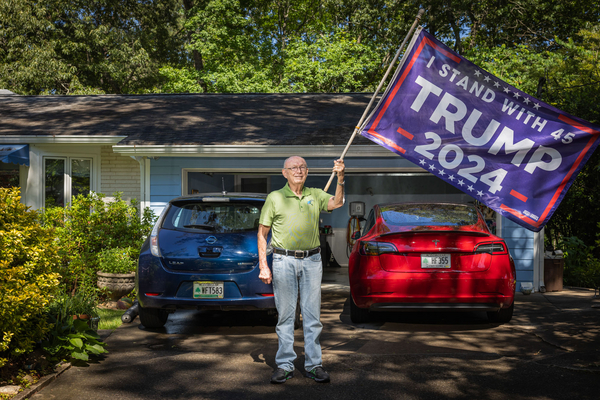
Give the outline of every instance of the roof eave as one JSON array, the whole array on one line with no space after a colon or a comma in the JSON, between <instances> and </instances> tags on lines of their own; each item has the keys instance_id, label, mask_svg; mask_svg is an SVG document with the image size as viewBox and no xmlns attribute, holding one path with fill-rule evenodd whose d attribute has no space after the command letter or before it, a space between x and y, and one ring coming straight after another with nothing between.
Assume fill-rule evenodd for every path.
<instances>
[{"instance_id":1,"label":"roof eave","mask_svg":"<svg viewBox=\"0 0 600 400\"><path fill-rule=\"evenodd\" d=\"M126 138L128 136L99 136L77 135L64 136L42 135L2 135L0 138L0 143L38 144L97 144L114 145Z\"/></svg>"},{"instance_id":2,"label":"roof eave","mask_svg":"<svg viewBox=\"0 0 600 400\"><path fill-rule=\"evenodd\" d=\"M159 156L180 157L225 157L229 156L260 157L286 157L292 154L301 154L305 157L340 157L345 147L340 145L218 145L114 145L113 152L123 155L155 157ZM380 146L374 145L356 145L350 147L346 156L351 157L398 157L398 155Z\"/></svg>"}]
</instances>

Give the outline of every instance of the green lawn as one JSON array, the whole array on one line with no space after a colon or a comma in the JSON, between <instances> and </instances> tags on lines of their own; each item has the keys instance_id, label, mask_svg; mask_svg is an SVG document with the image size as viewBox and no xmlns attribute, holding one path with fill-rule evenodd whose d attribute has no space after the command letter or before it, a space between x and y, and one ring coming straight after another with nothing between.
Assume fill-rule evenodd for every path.
<instances>
[{"instance_id":1,"label":"green lawn","mask_svg":"<svg viewBox=\"0 0 600 400\"><path fill-rule=\"evenodd\" d=\"M98 329L116 329L122 324L121 317L126 310L100 309L98 309L98 314L100 318L99 325Z\"/></svg>"}]
</instances>

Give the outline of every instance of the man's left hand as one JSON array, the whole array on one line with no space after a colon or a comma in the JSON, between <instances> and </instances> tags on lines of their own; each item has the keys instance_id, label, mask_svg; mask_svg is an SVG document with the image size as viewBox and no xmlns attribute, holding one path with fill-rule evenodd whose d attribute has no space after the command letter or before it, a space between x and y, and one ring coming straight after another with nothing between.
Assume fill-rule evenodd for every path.
<instances>
[{"instance_id":1,"label":"man's left hand","mask_svg":"<svg viewBox=\"0 0 600 400\"><path fill-rule=\"evenodd\" d=\"M341 159L337 159L339 160L334 161L334 166L333 171L337 173L338 178L344 176L345 169L345 165L343 160Z\"/></svg>"}]
</instances>

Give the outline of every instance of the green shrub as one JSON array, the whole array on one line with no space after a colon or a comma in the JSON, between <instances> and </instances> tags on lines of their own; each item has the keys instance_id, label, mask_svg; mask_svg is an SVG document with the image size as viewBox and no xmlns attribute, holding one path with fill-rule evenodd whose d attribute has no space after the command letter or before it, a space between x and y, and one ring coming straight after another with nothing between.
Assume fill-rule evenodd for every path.
<instances>
[{"instance_id":1,"label":"green shrub","mask_svg":"<svg viewBox=\"0 0 600 400\"><path fill-rule=\"evenodd\" d=\"M136 261L139 254L139 249L134 249L131 247L117 247L115 248L102 250L98 255L98 267L101 272L117 274L127 274L135 271L137 263Z\"/></svg>"},{"instance_id":2,"label":"green shrub","mask_svg":"<svg viewBox=\"0 0 600 400\"><path fill-rule=\"evenodd\" d=\"M140 216L137 200L132 200L129 205L121 197L121 193L115 193L115 201L105 201L105 194L91 192L87 195L79 195L73 198L70 207L64 208L55 207L44 210L44 223L57 229L57 241L62 259L62 266L61 273L67 288L74 292L80 287L89 288L95 288L97 280L96 273L99 269L99 262L98 255L105 249L110 249L118 247L130 247L138 251L152 228L155 217L152 211L147 207Z\"/></svg>"},{"instance_id":3,"label":"green shrub","mask_svg":"<svg viewBox=\"0 0 600 400\"><path fill-rule=\"evenodd\" d=\"M84 320L70 318L62 319L52 318L53 326L52 330L47 340L42 343L43 348L53 361L57 361L62 359L77 360L86 362L90 360L90 355L94 356L108 352L104 348L106 344L101 342L98 334L88 326L88 323Z\"/></svg>"},{"instance_id":4,"label":"green shrub","mask_svg":"<svg viewBox=\"0 0 600 400\"><path fill-rule=\"evenodd\" d=\"M52 299L59 285L59 276L56 272L60 260L57 254L53 231L40 225L39 215L20 202L19 188L0 188L0 357L0 368L7 362L8 358L17 357L33 350L37 341L42 339L51 326L46 319L43 311Z\"/></svg>"},{"instance_id":5,"label":"green shrub","mask_svg":"<svg viewBox=\"0 0 600 400\"><path fill-rule=\"evenodd\" d=\"M576 237L566 237L559 244L563 251L565 256L564 278L565 285L570 286L592 288L596 288L600 287L600 260L594 257L594 246L586 246L583 241Z\"/></svg>"}]
</instances>

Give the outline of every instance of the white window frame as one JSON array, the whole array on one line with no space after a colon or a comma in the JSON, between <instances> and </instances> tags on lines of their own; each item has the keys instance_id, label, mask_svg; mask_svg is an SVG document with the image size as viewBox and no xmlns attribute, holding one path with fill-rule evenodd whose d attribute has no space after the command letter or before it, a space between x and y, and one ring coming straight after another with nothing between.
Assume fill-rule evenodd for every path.
<instances>
[{"instance_id":1,"label":"white window frame","mask_svg":"<svg viewBox=\"0 0 600 400\"><path fill-rule=\"evenodd\" d=\"M47 160L65 160L64 181L64 202L65 206L71 204L72 192L72 160L76 159L79 160L90 160L90 191L97 191L95 183L96 182L95 175L95 157L91 156L60 155L52 155L48 154L42 156L41 181L41 201L42 207L45 207L46 195L46 183L45 179Z\"/></svg>"}]
</instances>

